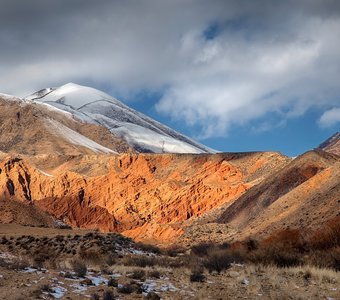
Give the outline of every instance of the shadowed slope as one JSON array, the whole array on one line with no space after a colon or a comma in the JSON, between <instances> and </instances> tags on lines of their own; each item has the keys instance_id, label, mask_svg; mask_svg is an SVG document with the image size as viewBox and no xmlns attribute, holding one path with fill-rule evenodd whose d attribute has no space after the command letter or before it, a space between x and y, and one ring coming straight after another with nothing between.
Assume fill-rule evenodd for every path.
<instances>
[{"instance_id":1,"label":"shadowed slope","mask_svg":"<svg viewBox=\"0 0 340 300\"><path fill-rule=\"evenodd\" d=\"M263 234L274 229L292 226L298 228L302 226L316 226L340 214L336 208L339 204L340 186L340 166L339 157L322 151L310 151L300 156L274 175L250 189L226 209L219 219L219 222L226 223L238 229L240 234L244 237L250 235L259 233Z\"/></svg>"}]
</instances>

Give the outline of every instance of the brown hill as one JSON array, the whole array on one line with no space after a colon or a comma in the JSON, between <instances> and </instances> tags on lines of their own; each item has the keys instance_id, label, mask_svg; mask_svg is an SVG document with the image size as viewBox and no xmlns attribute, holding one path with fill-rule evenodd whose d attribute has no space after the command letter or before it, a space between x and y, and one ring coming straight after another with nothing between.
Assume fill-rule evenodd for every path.
<instances>
[{"instance_id":1,"label":"brown hill","mask_svg":"<svg viewBox=\"0 0 340 300\"><path fill-rule=\"evenodd\" d=\"M48 214L42 211L38 208L28 203L14 201L0 200L0 212L1 210L0 219L0 224L7 224L11 223L23 225L27 226L42 227L55 227L55 220Z\"/></svg>"},{"instance_id":2,"label":"brown hill","mask_svg":"<svg viewBox=\"0 0 340 300\"><path fill-rule=\"evenodd\" d=\"M319 150L305 153L294 160L282 169L259 184L250 189L224 211L218 221L226 224L238 230L236 234L237 238L243 238L247 236L264 235L276 229L291 227L299 228L302 227L316 227L333 218L339 215L339 210L334 208L339 207L340 197L340 160L338 156L334 155Z\"/></svg>"},{"instance_id":3,"label":"brown hill","mask_svg":"<svg viewBox=\"0 0 340 300\"><path fill-rule=\"evenodd\" d=\"M108 129L98 125L82 123L66 113L42 104L25 102L17 98L6 98L0 95L0 136L1 138L0 151L10 153L31 155L46 154L72 155L105 153L124 152L129 150L128 145L120 139L111 134Z\"/></svg>"},{"instance_id":4,"label":"brown hill","mask_svg":"<svg viewBox=\"0 0 340 300\"><path fill-rule=\"evenodd\" d=\"M73 226L87 228L99 228L106 231L118 231L138 239L164 241L169 242L183 232L183 224L221 205L232 202L250 188L261 181L270 174L286 165L290 159L278 153L245 153L231 154L226 153L217 155L127 154L108 157L100 155L90 159L75 157L71 157L59 167L53 169L44 157L23 158L8 157L0 163L0 191L3 199L10 199L33 203L49 213ZM82 170L83 175L69 170ZM97 171L102 175L92 176Z\"/></svg>"},{"instance_id":5,"label":"brown hill","mask_svg":"<svg viewBox=\"0 0 340 300\"><path fill-rule=\"evenodd\" d=\"M340 132L336 132L336 133L321 144L320 144L318 148L327 152L329 152L335 154L340 155Z\"/></svg>"}]
</instances>

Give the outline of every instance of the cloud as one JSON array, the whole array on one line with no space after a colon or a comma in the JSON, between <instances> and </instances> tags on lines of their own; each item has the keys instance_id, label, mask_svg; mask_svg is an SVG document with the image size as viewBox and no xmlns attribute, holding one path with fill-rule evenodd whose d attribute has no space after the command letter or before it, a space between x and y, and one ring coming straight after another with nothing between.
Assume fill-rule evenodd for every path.
<instances>
[{"instance_id":1,"label":"cloud","mask_svg":"<svg viewBox=\"0 0 340 300\"><path fill-rule=\"evenodd\" d=\"M330 127L340 123L340 107L336 108L333 108L323 113L319 120L319 125L322 127Z\"/></svg>"},{"instance_id":2,"label":"cloud","mask_svg":"<svg viewBox=\"0 0 340 300\"><path fill-rule=\"evenodd\" d=\"M265 0L253 1L219 1L187 0L159 1L154 0L134 1L116 1L62 0L56 1L34 0L28 1L0 0L0 92L25 95L44 87L60 85L70 81L105 89L116 97L132 98L142 91L163 92L156 106L158 112L199 130L201 138L225 135L235 126L242 126L271 114L277 125L288 118L300 116L313 107L325 111L339 105L340 87L338 83L340 54L340 8L339 1L324 0L284 1L277 3ZM264 121L267 129L272 125Z\"/></svg>"}]
</instances>

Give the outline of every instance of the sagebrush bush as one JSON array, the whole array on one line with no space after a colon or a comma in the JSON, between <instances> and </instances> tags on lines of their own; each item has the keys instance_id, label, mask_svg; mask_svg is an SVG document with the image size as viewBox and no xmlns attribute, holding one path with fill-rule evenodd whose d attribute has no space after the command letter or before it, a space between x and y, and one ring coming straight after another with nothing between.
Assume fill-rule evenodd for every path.
<instances>
[{"instance_id":1,"label":"sagebrush bush","mask_svg":"<svg viewBox=\"0 0 340 300\"><path fill-rule=\"evenodd\" d=\"M191 252L196 255L199 256L204 256L208 255L208 252L212 249L216 247L217 246L212 243L200 243L191 247Z\"/></svg>"},{"instance_id":2,"label":"sagebrush bush","mask_svg":"<svg viewBox=\"0 0 340 300\"><path fill-rule=\"evenodd\" d=\"M204 266L208 269L209 272L216 271L219 273L225 270L230 268L231 264L233 261L233 259L229 252L221 250L216 250L211 252L210 252L204 262Z\"/></svg>"},{"instance_id":3,"label":"sagebrush bush","mask_svg":"<svg viewBox=\"0 0 340 300\"><path fill-rule=\"evenodd\" d=\"M145 299L150 300L160 300L161 298L158 294L152 291L148 293L145 297Z\"/></svg>"},{"instance_id":4,"label":"sagebrush bush","mask_svg":"<svg viewBox=\"0 0 340 300\"><path fill-rule=\"evenodd\" d=\"M161 277L161 273L160 272L156 270L153 270L148 272L148 277L159 279Z\"/></svg>"},{"instance_id":5,"label":"sagebrush bush","mask_svg":"<svg viewBox=\"0 0 340 300\"><path fill-rule=\"evenodd\" d=\"M143 251L148 252L150 252L156 254L161 254L162 252L160 248L154 245L146 244L142 243L138 242L140 243L136 243L136 247Z\"/></svg>"},{"instance_id":6,"label":"sagebrush bush","mask_svg":"<svg viewBox=\"0 0 340 300\"><path fill-rule=\"evenodd\" d=\"M118 287L118 281L116 279L112 278L110 278L107 284L109 286L114 287Z\"/></svg>"},{"instance_id":7,"label":"sagebrush bush","mask_svg":"<svg viewBox=\"0 0 340 300\"><path fill-rule=\"evenodd\" d=\"M130 284L124 284L126 285L122 285L117 288L117 291L120 293L126 294L130 294L133 293L133 286Z\"/></svg>"},{"instance_id":8,"label":"sagebrush bush","mask_svg":"<svg viewBox=\"0 0 340 300\"><path fill-rule=\"evenodd\" d=\"M205 279L205 277L202 270L193 270L191 273L190 277L190 281L193 282L203 282Z\"/></svg>"},{"instance_id":9,"label":"sagebrush bush","mask_svg":"<svg viewBox=\"0 0 340 300\"><path fill-rule=\"evenodd\" d=\"M79 259L77 259L72 261L72 266L73 270L79 278L80 277L85 277L85 276L87 272L87 267L83 261Z\"/></svg>"},{"instance_id":10,"label":"sagebrush bush","mask_svg":"<svg viewBox=\"0 0 340 300\"><path fill-rule=\"evenodd\" d=\"M138 255L140 256L133 256L127 255L129 256L125 256L122 260L122 263L123 265L134 266L142 267L153 266L155 265L155 258L151 257L144 256Z\"/></svg>"},{"instance_id":11,"label":"sagebrush bush","mask_svg":"<svg viewBox=\"0 0 340 300\"><path fill-rule=\"evenodd\" d=\"M163 250L164 254L171 257L176 257L181 254L184 254L185 250L185 249L177 245L173 245Z\"/></svg>"},{"instance_id":12,"label":"sagebrush bush","mask_svg":"<svg viewBox=\"0 0 340 300\"><path fill-rule=\"evenodd\" d=\"M142 280L145 279L145 274L146 274L144 270L140 269L136 269L132 271L132 273L128 275L128 277L134 279L138 280Z\"/></svg>"},{"instance_id":13,"label":"sagebrush bush","mask_svg":"<svg viewBox=\"0 0 340 300\"><path fill-rule=\"evenodd\" d=\"M116 298L112 292L108 290L107 290L103 292L103 300L112 300L116 299Z\"/></svg>"}]
</instances>

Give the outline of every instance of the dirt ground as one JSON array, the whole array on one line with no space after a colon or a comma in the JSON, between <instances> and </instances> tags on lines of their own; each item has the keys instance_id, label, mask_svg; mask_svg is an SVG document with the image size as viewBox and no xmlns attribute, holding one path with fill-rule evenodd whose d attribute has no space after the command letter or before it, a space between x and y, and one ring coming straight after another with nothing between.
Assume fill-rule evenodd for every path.
<instances>
[{"instance_id":1,"label":"dirt ground","mask_svg":"<svg viewBox=\"0 0 340 300\"><path fill-rule=\"evenodd\" d=\"M74 234L83 235L90 232L94 232L93 230L79 229L64 229L52 228L36 227L24 226L16 224L10 223L12 224L0 224L0 237L3 236L20 236L24 235L43 236L50 236Z\"/></svg>"},{"instance_id":2,"label":"dirt ground","mask_svg":"<svg viewBox=\"0 0 340 300\"><path fill-rule=\"evenodd\" d=\"M107 287L107 281L111 278L117 278L120 285L132 281L127 276L136 269L123 266L113 267L111 275L90 272L87 276L95 285L80 284L85 280L81 278L69 279L65 278L60 271L48 270L38 270L10 271L0 267L0 299L16 300L21 299L54 299L59 297L63 299L84 299L89 298L94 294L102 295L104 291L110 290L121 299L145 299L148 289L155 291L164 299L328 299L339 299L340 295L339 274L334 272L318 270L311 271L311 278L303 278L306 270L297 268L293 269L282 269L235 265L230 270L220 274L205 274L206 278L203 282L189 282L190 271L184 268L178 269L157 268L162 275L160 279L147 278L136 282L141 284L146 292L138 294L136 292L129 294L119 293L116 287ZM51 289L49 293L47 286ZM149 271L153 269L145 269Z\"/></svg>"}]
</instances>

